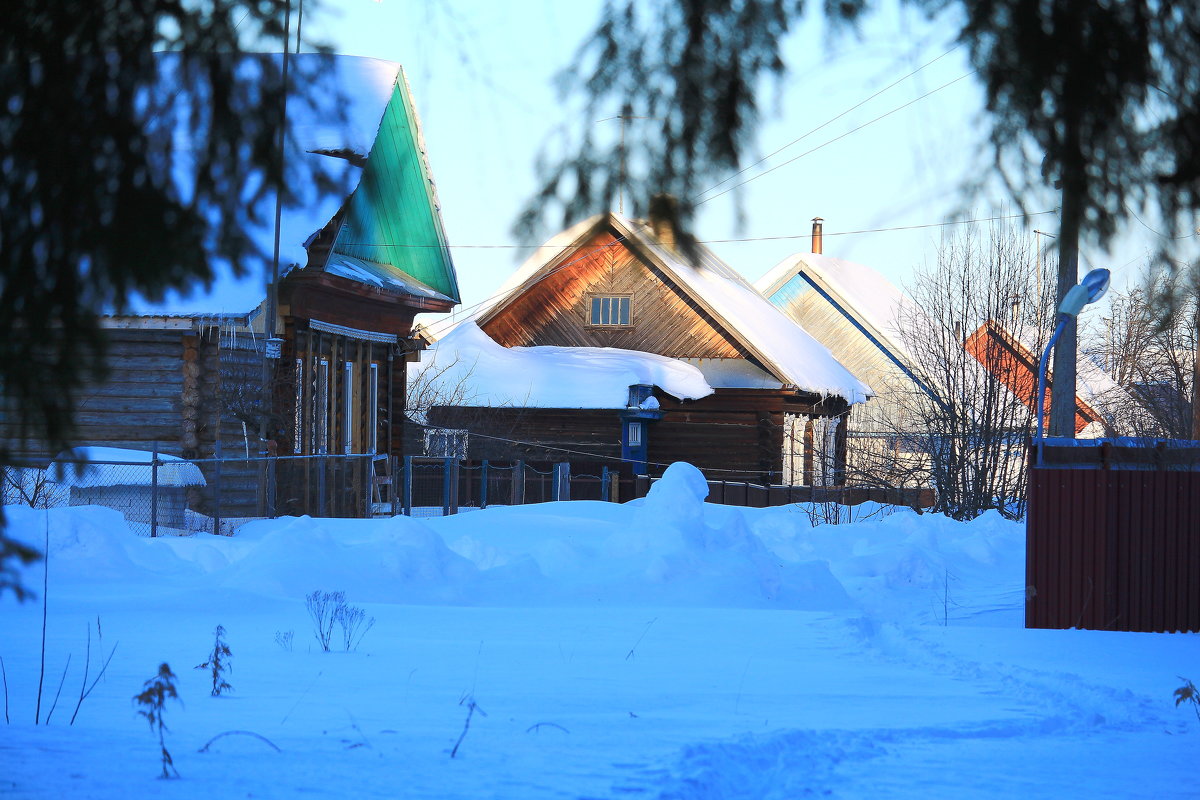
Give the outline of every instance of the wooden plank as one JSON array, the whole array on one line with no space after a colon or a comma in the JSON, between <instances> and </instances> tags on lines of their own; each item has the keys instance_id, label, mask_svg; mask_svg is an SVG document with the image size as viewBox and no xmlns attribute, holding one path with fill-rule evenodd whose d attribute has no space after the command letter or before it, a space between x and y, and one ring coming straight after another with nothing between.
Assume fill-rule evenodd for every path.
<instances>
[{"instance_id":1,"label":"wooden plank","mask_svg":"<svg viewBox=\"0 0 1200 800\"><path fill-rule=\"evenodd\" d=\"M578 249L567 252L541 272L542 277L481 323L481 328L504 346L544 345L614 347L652 352L673 357L735 358L750 355L716 320L631 250L608 230L600 231ZM631 295L633 299L631 327L588 325L591 295Z\"/></svg>"}]
</instances>

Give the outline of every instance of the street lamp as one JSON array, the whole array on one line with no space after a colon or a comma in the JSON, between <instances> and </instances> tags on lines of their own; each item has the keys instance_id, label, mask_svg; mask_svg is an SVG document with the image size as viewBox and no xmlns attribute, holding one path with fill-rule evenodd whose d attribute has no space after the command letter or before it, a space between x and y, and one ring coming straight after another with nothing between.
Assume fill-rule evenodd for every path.
<instances>
[{"instance_id":1,"label":"street lamp","mask_svg":"<svg viewBox=\"0 0 1200 800\"><path fill-rule=\"evenodd\" d=\"M1067 323L1077 317L1083 307L1100 299L1108 288L1111 274L1108 269L1101 268L1090 271L1080 282L1069 290L1059 307L1056 327L1041 357L1038 374L1037 413L1038 465L1042 465L1045 391L1047 367L1050 354Z\"/></svg>"}]
</instances>

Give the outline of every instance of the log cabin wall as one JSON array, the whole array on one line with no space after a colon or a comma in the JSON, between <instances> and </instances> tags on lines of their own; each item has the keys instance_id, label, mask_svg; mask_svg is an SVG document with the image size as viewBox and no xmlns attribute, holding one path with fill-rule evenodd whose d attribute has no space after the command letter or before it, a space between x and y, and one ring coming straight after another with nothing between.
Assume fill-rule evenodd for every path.
<instances>
[{"instance_id":1,"label":"log cabin wall","mask_svg":"<svg viewBox=\"0 0 1200 800\"><path fill-rule=\"evenodd\" d=\"M616 238L609 228L597 232L586 244L565 254L550 272L490 318L484 318L480 328L505 347L542 345L623 348L679 358L746 358L749 354L706 312ZM589 325L590 300L593 296L626 297L631 298L630 325Z\"/></svg>"},{"instance_id":2,"label":"log cabin wall","mask_svg":"<svg viewBox=\"0 0 1200 800\"><path fill-rule=\"evenodd\" d=\"M647 422L648 462L661 465L684 460L709 473L710 478L776 483L783 482L784 417L788 414L823 417L846 412L845 402L779 392L769 393L752 390L718 390L714 395L695 401L680 401L656 391L664 417L660 420ZM478 460L597 461L611 459L614 470L621 467L621 410L457 407L437 407L428 412L430 426L470 431L467 458ZM410 454L423 453L423 442L418 432L409 443ZM651 466L652 473L661 473L663 466Z\"/></svg>"},{"instance_id":3,"label":"log cabin wall","mask_svg":"<svg viewBox=\"0 0 1200 800\"><path fill-rule=\"evenodd\" d=\"M185 406L185 364L192 363L188 397L195 401L201 385L194 382L202 370L196 363L200 355L192 343L193 362L185 361L192 332L188 328L175 330L106 329L108 374L106 380L87 384L77 395L76 414L76 440L77 444L151 450L157 441L162 453L182 455L181 423ZM33 459L47 461L58 455L43 441L28 441L16 449ZM19 433L12 425L0 425L5 437L13 440Z\"/></svg>"},{"instance_id":4,"label":"log cabin wall","mask_svg":"<svg viewBox=\"0 0 1200 800\"><path fill-rule=\"evenodd\" d=\"M477 436L469 436L467 458L474 460L490 460L569 461L614 459L611 466L618 469L621 452L621 422L618 410L455 407L440 407L429 410L429 426L469 431ZM413 424L414 434L410 441L412 449L406 454L417 455L424 453L424 442L420 427Z\"/></svg>"},{"instance_id":5,"label":"log cabin wall","mask_svg":"<svg viewBox=\"0 0 1200 800\"><path fill-rule=\"evenodd\" d=\"M823 399L814 395L801 395L783 390L717 389L713 395L693 401L680 401L659 391L654 392L664 416L661 420L649 424L648 461L663 463L686 461L710 473L711 479L750 480L766 483L784 483L784 451L785 417L790 414L806 418L837 416L846 413L846 404L840 399Z\"/></svg>"}]
</instances>

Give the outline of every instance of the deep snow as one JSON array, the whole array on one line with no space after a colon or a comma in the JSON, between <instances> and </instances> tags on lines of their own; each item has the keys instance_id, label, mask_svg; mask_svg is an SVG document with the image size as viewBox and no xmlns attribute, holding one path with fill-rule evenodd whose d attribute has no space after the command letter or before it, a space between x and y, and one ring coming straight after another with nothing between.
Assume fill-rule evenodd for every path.
<instances>
[{"instance_id":1,"label":"deep snow","mask_svg":"<svg viewBox=\"0 0 1200 800\"><path fill-rule=\"evenodd\" d=\"M9 506L10 532L40 546L49 537L48 631L43 721L70 654L63 693L49 725L33 725L40 658L41 603L0 598L0 638L11 720L0 736L0 795L7 797L177 797L662 798L929 797L1192 797L1200 724L1192 710L1172 705L1180 676L1200 678L1196 636L1023 630L1023 527L990 514L969 523L869 506L844 511L855 521L813 526L827 508L738 509L701 503L696 471L680 464L640 503L571 502L478 511L444 519L328 520L301 518L249 523L232 537L138 538L116 512L94 507L36 510ZM377 620L356 652L319 652L302 598L314 589L339 590ZM182 703L167 706L167 742L182 778L158 780L157 742L130 701L163 660L178 674ZM204 662L219 623L233 652L232 694L211 698ZM93 665L117 643L109 671L68 726L79 690L89 625ZM230 735L197 752L210 738L235 729L271 739L281 752L250 736ZM29 588L42 589L42 564L24 573ZM276 644L277 632L295 631L291 650ZM478 706L454 759L472 698Z\"/></svg>"}]
</instances>

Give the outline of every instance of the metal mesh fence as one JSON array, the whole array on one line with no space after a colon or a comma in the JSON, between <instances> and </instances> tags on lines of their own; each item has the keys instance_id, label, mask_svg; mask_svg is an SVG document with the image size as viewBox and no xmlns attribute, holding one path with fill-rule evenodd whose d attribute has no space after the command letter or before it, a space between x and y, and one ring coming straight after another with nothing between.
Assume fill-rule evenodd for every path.
<instances>
[{"instance_id":1,"label":"metal mesh fence","mask_svg":"<svg viewBox=\"0 0 1200 800\"><path fill-rule=\"evenodd\" d=\"M61 460L49 465L28 464L5 467L0 485L3 502L44 508L98 504L119 511L134 531L147 536L211 533L227 535L248 521L279 516L362 517L403 513L418 517L432 517L491 506L549 502L561 499L623 501L646 495L653 477L622 475L603 466L584 465L573 474L568 464L467 462L451 458L413 457L402 459L367 454L210 459L186 461L168 456L126 450L138 460ZM865 500L904 505L928 506L927 490L889 490L860 487L813 488L710 479L710 502L738 505L762 506L801 502L860 503Z\"/></svg>"},{"instance_id":2,"label":"metal mesh fence","mask_svg":"<svg viewBox=\"0 0 1200 800\"><path fill-rule=\"evenodd\" d=\"M147 453L131 457L137 460L84 460L61 459L49 464L17 464L3 469L2 502L44 508L97 505L120 511L133 531L147 536L211 533L227 535L246 521L284 515L303 515L330 517L364 517L372 506L372 461L369 455L212 459L186 461L172 457Z\"/></svg>"}]
</instances>

